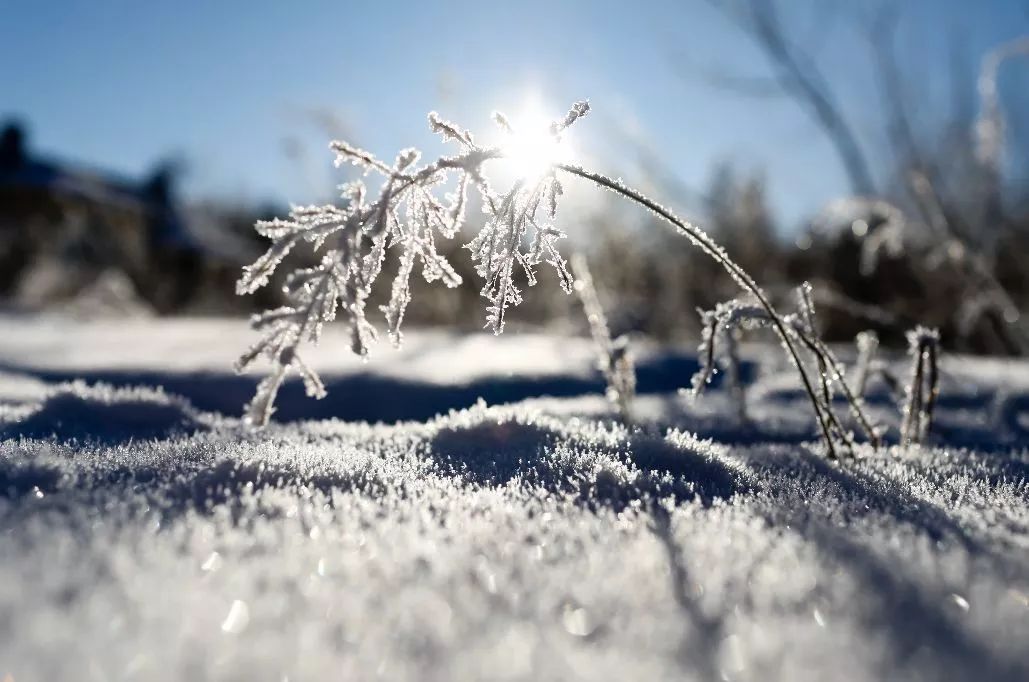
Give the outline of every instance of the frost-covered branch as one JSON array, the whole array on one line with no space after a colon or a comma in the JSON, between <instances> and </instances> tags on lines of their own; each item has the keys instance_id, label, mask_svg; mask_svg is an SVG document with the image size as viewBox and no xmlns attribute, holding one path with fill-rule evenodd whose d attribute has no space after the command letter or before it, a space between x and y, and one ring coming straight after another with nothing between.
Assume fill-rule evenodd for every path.
<instances>
[{"instance_id":1,"label":"frost-covered branch","mask_svg":"<svg viewBox=\"0 0 1029 682\"><path fill-rule=\"evenodd\" d=\"M432 113L429 117L431 129L460 146L460 153L417 168L418 152L405 149L391 166L364 151L341 142L332 143L339 163L349 162L384 178L377 198L368 201L364 182L349 183L344 193L345 206L296 209L289 220L258 224L258 230L273 241L269 251L245 271L237 290L247 294L267 284L273 271L294 246L305 241L318 250L329 247L320 265L307 271L287 289L288 305L255 318L255 326L266 335L238 362L241 370L263 355L274 365L272 377L262 383L247 413L249 423L266 424L277 389L290 368L307 376L309 393L323 395L316 378L300 361L296 351L302 340L316 341L322 324L334 317L339 306L350 316L354 351L363 355L376 332L365 316L365 304L381 268L386 248L396 245L403 250L400 274L394 283L392 300L384 309L394 342L400 342L399 327L410 297L408 279L416 263L421 262L423 275L455 286L459 280L453 270L433 246L434 235L451 236L458 230L464 213L466 189L472 184L480 192L488 219L485 228L469 243L478 274L486 280L481 292L487 300L487 326L501 333L507 308L522 300L513 279L517 266L524 271L530 285L536 281L534 267L545 261L557 269L564 289L570 292L572 280L555 243L564 235L549 224L563 189L557 177L559 172L587 180L653 212L716 261L763 310L794 365L816 413L830 458L838 456L831 411L824 410L786 319L778 313L756 282L705 232L639 192L616 180L573 164L547 159L543 173L519 179L506 194L494 193L484 173L485 163L517 151L500 147L479 147L470 133ZM586 101L574 104L564 119L552 123L546 133L555 139L590 110ZM442 201L436 197L439 189L456 173L458 189ZM497 115L494 120L505 130L512 130L505 116ZM530 247L522 248L531 233Z\"/></svg>"},{"instance_id":2,"label":"frost-covered branch","mask_svg":"<svg viewBox=\"0 0 1029 682\"><path fill-rule=\"evenodd\" d=\"M731 258L720 245L716 242L701 228L678 217L668 209L618 180L613 179L572 164L558 164L560 169L590 181L644 207L675 228L682 235L708 255L726 271L747 295L752 296L757 306L767 315L770 325L779 338L788 357L797 371L803 386L816 413L829 458L837 458L838 454L830 423L830 418L820 407L813 383L803 362L786 318L778 313L767 296L748 273Z\"/></svg>"},{"instance_id":3,"label":"frost-covered branch","mask_svg":"<svg viewBox=\"0 0 1029 682\"><path fill-rule=\"evenodd\" d=\"M718 304L714 310L697 310L701 318L701 342L698 348L698 370L691 379L690 395L695 398L701 394L720 366L725 373L728 391L736 409L739 422L747 422L745 390L741 381L737 337L738 331L768 326L770 320L765 310L753 303L735 299Z\"/></svg>"},{"instance_id":4,"label":"frost-covered branch","mask_svg":"<svg viewBox=\"0 0 1029 682\"><path fill-rule=\"evenodd\" d=\"M238 294L249 294L268 284L277 267L292 250L304 242L323 256L318 266L293 272L285 282L286 305L253 317L252 326L263 336L236 364L241 372L262 356L273 363L272 375L262 381L245 417L251 424L262 425L270 419L275 394L290 369L302 374L309 396L322 397L325 392L316 374L301 361L297 348L304 341L317 342L323 325L343 310L351 329L351 348L364 357L378 334L366 315L366 303L383 268L387 249L399 250L400 268L392 284L389 303L381 307L392 343L400 344L402 320L411 298L410 277L418 265L427 282L440 281L452 288L462 280L436 246L436 238L454 238L465 218L469 186L479 191L490 220L470 245L478 274L486 280L481 293L488 299L487 326L500 334L508 307L522 301L514 280L516 265L525 272L530 286L536 282L535 267L544 261L557 269L565 292L571 292L572 278L555 244L564 235L551 224L562 188L552 167L537 178L518 180L507 193L496 195L482 172L484 162L504 156L501 148L477 146L471 134L432 112L429 116L430 129L458 145L460 152L418 167L420 153L414 149L403 149L391 165L341 140L330 143L338 165L351 164L383 181L373 199L363 179L343 185L343 206L293 207L289 218L259 222L255 229L272 242L267 252L245 270L237 285ZM562 119L553 123L547 133L557 139L566 128L589 111L588 103L580 102ZM496 116L499 125L510 126L501 114ZM528 249L523 245L529 235L533 237Z\"/></svg>"},{"instance_id":5,"label":"frost-covered branch","mask_svg":"<svg viewBox=\"0 0 1029 682\"><path fill-rule=\"evenodd\" d=\"M860 393L851 389L845 377L842 364L817 333L814 322L814 307L810 284L804 283L797 291L797 312L781 317L791 338L798 344L807 349L816 367L819 380L819 391L810 396L817 412L823 414L833 436L849 446L853 444L851 435L831 408L836 389L842 393L855 420L873 446L878 447L881 439L877 428L866 415ZM702 340L698 350L699 368L691 382L693 396L699 395L716 370L716 362L726 370L730 393L734 396L741 419L745 415L745 397L738 376L739 360L737 356L735 336L737 332L773 326L773 320L761 306L745 299L734 299L718 304L714 310L700 311L702 324Z\"/></svg>"}]
</instances>

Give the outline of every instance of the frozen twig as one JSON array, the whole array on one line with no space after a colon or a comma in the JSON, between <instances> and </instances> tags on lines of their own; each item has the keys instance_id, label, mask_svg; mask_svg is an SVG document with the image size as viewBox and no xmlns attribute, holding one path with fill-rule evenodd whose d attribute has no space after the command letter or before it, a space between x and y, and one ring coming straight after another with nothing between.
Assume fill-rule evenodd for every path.
<instances>
[{"instance_id":1,"label":"frozen twig","mask_svg":"<svg viewBox=\"0 0 1029 682\"><path fill-rule=\"evenodd\" d=\"M691 396L696 397L702 392L720 366L725 374L728 393L735 407L738 421L747 422L746 395L741 376L737 336L741 330L769 325L769 318L763 309L752 303L735 299L717 305L715 309L707 311L700 310L702 333L698 354L699 369L691 380Z\"/></svg>"},{"instance_id":2,"label":"frozen twig","mask_svg":"<svg viewBox=\"0 0 1029 682\"><path fill-rule=\"evenodd\" d=\"M574 288L582 304L598 355L598 366L604 376L607 383L606 396L617 406L623 421L627 424L632 424L632 402L635 395L636 382L635 367L629 347L628 338L624 335L612 340L611 333L602 307L599 300L585 256L580 253L575 253L571 260L572 271L575 277Z\"/></svg>"},{"instance_id":3,"label":"frozen twig","mask_svg":"<svg viewBox=\"0 0 1029 682\"><path fill-rule=\"evenodd\" d=\"M287 220L260 221L255 229L273 242L265 254L245 270L236 287L239 294L251 293L269 284L273 272L296 246L305 242L324 255L318 266L293 272L286 278L286 305L253 317L252 326L264 336L236 363L239 372L265 356L273 363L273 374L261 383L245 414L249 424L264 425L272 414L275 394L290 369L302 374L310 396L321 397L325 394L316 374L302 363L297 351L303 341L317 342L323 324L333 319L341 308L351 323L351 350L364 357L378 334L366 315L366 302L381 271L388 249L400 250L400 267L392 285L390 302L382 307L391 341L400 344L402 320L411 298L410 277L418 264L426 281L441 281L450 288L462 283L460 277L436 247L436 238L454 238L465 219L468 187L474 186L481 195L490 220L470 245L478 274L485 279L482 293L488 300L487 325L497 333L503 330L506 309L522 300L513 278L516 265L525 271L529 284L535 283L535 266L545 261L557 268L564 290L571 291L571 276L555 245L564 235L547 222L554 217L561 189L553 167L536 179L517 181L506 194L496 195L481 171L484 162L503 156L501 148L477 146L471 134L432 112L428 119L432 130L460 147L459 153L416 167L421 155L415 148L401 151L392 165L382 161L370 153L341 141L330 143L338 165L351 164L383 179L377 196L370 200L364 179L343 185L344 206L295 207ZM565 118L551 125L548 133L555 137L588 112L588 103L576 103ZM534 238L527 250L522 244L529 233Z\"/></svg>"},{"instance_id":4,"label":"frozen twig","mask_svg":"<svg viewBox=\"0 0 1029 682\"><path fill-rule=\"evenodd\" d=\"M779 337L811 401L830 458L839 457L832 424L836 419L819 398L797 347L797 336L754 280L705 232L624 183L574 164L548 159L543 173L518 179L505 194L494 193L483 171L486 162L507 157L515 149L479 146L470 133L433 113L429 117L431 129L460 146L460 153L417 167L419 156L415 150L402 151L392 166L362 150L342 142L332 143L339 163L347 162L383 177L383 185L376 199L367 201L365 185L360 181L346 185L344 208L330 206L296 210L290 220L259 224L257 229L274 242L267 253L245 270L237 291L248 294L265 285L284 256L299 242L309 242L316 251L329 247L320 266L292 275L288 306L255 318L255 326L266 334L237 364L240 371L262 356L272 360L274 381L263 381L246 417L254 425L266 424L277 389L289 368L301 372L307 379L309 393L324 395L313 373L300 362L296 350L302 340L316 341L322 324L334 317L339 306L350 316L354 350L362 355L376 332L364 315L365 303L380 272L387 247L398 245L402 250L400 274L393 284L393 296L385 311L391 337L399 344L403 312L411 297L407 280L419 260L426 280L440 279L454 287L460 279L434 247L435 234L452 237L461 226L466 204L464 194L471 184L481 193L488 220L481 232L469 243L478 274L486 281L481 291L487 300L487 325L496 333L503 331L505 311L522 300L513 279L517 263L531 286L536 280L534 266L546 261L557 270L563 288L570 293L573 280L555 244L564 235L551 225L562 190L558 172L589 181L651 211L715 260L755 302ZM589 104L578 101L563 119L550 124L547 133L557 139L568 127L589 112ZM455 174L457 189L441 201L435 192ZM513 129L502 115L494 119L505 130ZM533 236L528 250L522 248L528 234Z\"/></svg>"},{"instance_id":5,"label":"frozen twig","mask_svg":"<svg viewBox=\"0 0 1029 682\"><path fill-rule=\"evenodd\" d=\"M881 442L879 431L866 415L860 393L853 391L846 381L842 365L818 334L814 324L814 309L810 286L805 283L797 292L798 313L783 318L791 337L808 350L818 372L819 390L811 400L825 417L832 433L851 450L854 439L831 407L837 386L845 398L853 416L869 442L878 447ZM735 336L739 331L772 326L770 317L761 307L745 300L736 299L720 304L712 311L700 311L702 324L702 340L697 354L700 366L691 383L693 396L699 394L715 372L716 362L726 369L730 393L737 405L737 411L741 418L745 415L745 397L738 378L739 361L736 355Z\"/></svg>"},{"instance_id":6,"label":"frozen twig","mask_svg":"<svg viewBox=\"0 0 1029 682\"><path fill-rule=\"evenodd\" d=\"M902 445L906 445L925 442L931 430L934 411L939 391L938 351L939 343L939 331L924 327L917 327L908 333L909 353L911 360L911 370L909 380L905 389L905 403L903 409L903 417L900 429Z\"/></svg>"}]
</instances>

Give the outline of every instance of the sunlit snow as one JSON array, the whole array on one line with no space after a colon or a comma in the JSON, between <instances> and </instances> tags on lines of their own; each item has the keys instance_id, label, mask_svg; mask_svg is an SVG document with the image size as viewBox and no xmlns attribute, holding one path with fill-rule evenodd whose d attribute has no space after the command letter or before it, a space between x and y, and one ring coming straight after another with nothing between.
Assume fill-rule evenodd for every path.
<instances>
[{"instance_id":1,"label":"sunlit snow","mask_svg":"<svg viewBox=\"0 0 1029 682\"><path fill-rule=\"evenodd\" d=\"M752 425L740 425L718 385L694 405L658 384L648 368L678 368L689 382L689 356L653 346L640 354L639 428L623 428L602 396L587 339L411 334L405 352L382 351L370 365L315 358L332 391L321 403L284 390L276 423L260 433L242 427L237 412L248 389L216 360L246 333L240 322L138 321L124 326L117 345L88 323L2 318L6 334L0 341L0 673L18 681L71 679L226 680L390 679L735 680L1028 679L1029 675L1029 422L1029 367L1021 363L945 358L938 431L932 447L860 452L862 459L838 465L825 460L795 378L760 363L750 364ZM397 422L398 405L367 398L376 386L439 416ZM894 410L881 386L869 394L870 409L896 429ZM504 406L476 402L474 393L512 400ZM444 367L472 367L448 380ZM24 351L34 337L47 353Z\"/></svg>"}]
</instances>

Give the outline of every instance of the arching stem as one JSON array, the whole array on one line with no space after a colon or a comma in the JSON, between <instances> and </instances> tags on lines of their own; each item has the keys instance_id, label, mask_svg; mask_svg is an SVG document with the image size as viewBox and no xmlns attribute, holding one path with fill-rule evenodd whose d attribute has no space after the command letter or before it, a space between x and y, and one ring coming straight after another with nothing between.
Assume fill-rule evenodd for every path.
<instances>
[{"instance_id":1,"label":"arching stem","mask_svg":"<svg viewBox=\"0 0 1029 682\"><path fill-rule=\"evenodd\" d=\"M784 344L800 375L802 383L816 414L827 448L829 457L834 459L838 457L832 435L829 420L824 411L786 323L757 284L745 270L731 259L717 243L701 229L678 217L666 208L618 181L571 164L556 164L555 168L598 185L642 206L673 226L716 261L747 291L754 296L763 309L767 312L777 333Z\"/></svg>"}]
</instances>

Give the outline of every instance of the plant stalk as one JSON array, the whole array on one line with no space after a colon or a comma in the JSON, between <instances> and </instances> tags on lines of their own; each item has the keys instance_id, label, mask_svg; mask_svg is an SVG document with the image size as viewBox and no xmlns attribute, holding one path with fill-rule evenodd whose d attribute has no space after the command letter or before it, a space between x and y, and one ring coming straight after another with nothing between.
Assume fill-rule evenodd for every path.
<instances>
[{"instance_id":1,"label":"plant stalk","mask_svg":"<svg viewBox=\"0 0 1029 682\"><path fill-rule=\"evenodd\" d=\"M561 163L554 167L569 174L582 178L622 196L646 208L676 228L717 262L746 290L753 295L768 314L777 333L784 344L801 377L802 383L814 408L827 448L829 458L838 458L828 418L824 413L802 360L783 319L757 284L745 270L734 261L701 229L678 217L666 208L618 181L590 171L576 165Z\"/></svg>"}]
</instances>

